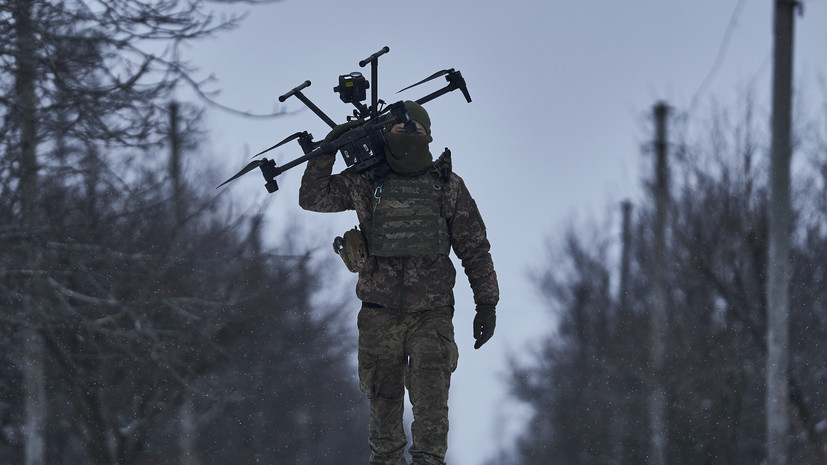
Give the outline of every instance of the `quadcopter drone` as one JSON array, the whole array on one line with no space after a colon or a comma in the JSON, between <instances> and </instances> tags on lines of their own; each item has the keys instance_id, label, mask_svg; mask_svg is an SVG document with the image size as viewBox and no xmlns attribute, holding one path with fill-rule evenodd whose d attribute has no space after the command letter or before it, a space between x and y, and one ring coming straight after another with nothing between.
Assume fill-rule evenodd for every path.
<instances>
[{"instance_id":1,"label":"quadcopter drone","mask_svg":"<svg viewBox=\"0 0 827 465\"><path fill-rule=\"evenodd\" d=\"M274 160L266 158L252 161L239 172L217 187L222 186L257 168L261 170L266 182L265 187L270 194L279 189L275 178L282 173L319 155L340 152L346 164L357 172L363 172L382 162L385 158L383 149L385 142L383 132L385 128L402 123L408 133L416 133L416 126L408 114L403 101L384 106L385 102L378 99L378 58L389 51L389 47L385 47L358 63L361 68L370 63L373 87L361 73L355 72L339 76L338 85L333 89L344 103L351 103L355 108L352 119L363 122L331 140L315 142L311 133L304 131L296 133L253 156L259 156L296 139L305 155L282 165L276 165ZM397 92L401 92L445 75L448 85L417 100L417 104L423 104L454 90L461 90L467 102L472 102L461 72L452 68L439 71L424 79ZM333 129L337 124L301 92L312 84L307 80L278 98L282 102L294 95ZM363 103L367 98L367 89L371 90L370 107Z\"/></svg>"}]
</instances>

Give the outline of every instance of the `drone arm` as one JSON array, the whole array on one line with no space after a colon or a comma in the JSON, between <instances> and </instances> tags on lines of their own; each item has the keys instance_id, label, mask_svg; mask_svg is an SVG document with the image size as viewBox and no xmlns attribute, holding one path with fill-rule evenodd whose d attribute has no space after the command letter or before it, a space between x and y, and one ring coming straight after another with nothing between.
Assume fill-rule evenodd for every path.
<instances>
[{"instance_id":1,"label":"drone arm","mask_svg":"<svg viewBox=\"0 0 827 465\"><path fill-rule=\"evenodd\" d=\"M416 100L416 103L422 105L443 95L454 90L450 85L431 93L421 98Z\"/></svg>"},{"instance_id":2,"label":"drone arm","mask_svg":"<svg viewBox=\"0 0 827 465\"><path fill-rule=\"evenodd\" d=\"M335 122L321 110L301 92L304 88L308 87L312 84L308 79L305 82L278 98L279 102L283 102L288 98L294 95L301 101L327 124L332 128L336 126Z\"/></svg>"},{"instance_id":3,"label":"drone arm","mask_svg":"<svg viewBox=\"0 0 827 465\"><path fill-rule=\"evenodd\" d=\"M454 90L460 89L468 103L472 101L464 79L459 71L450 70L446 77L448 84L442 88L415 101L420 104L423 104Z\"/></svg>"},{"instance_id":4,"label":"drone arm","mask_svg":"<svg viewBox=\"0 0 827 465\"><path fill-rule=\"evenodd\" d=\"M293 160L277 167L277 175L308 161L309 160L323 154L328 153L336 153L331 151L329 145L323 144L302 156Z\"/></svg>"}]
</instances>

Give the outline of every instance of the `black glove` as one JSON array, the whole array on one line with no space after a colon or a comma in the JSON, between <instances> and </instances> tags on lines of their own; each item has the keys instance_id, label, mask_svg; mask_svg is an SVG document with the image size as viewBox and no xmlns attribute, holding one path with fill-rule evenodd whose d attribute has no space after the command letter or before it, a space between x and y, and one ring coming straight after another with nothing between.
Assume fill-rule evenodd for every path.
<instances>
[{"instance_id":1,"label":"black glove","mask_svg":"<svg viewBox=\"0 0 827 465\"><path fill-rule=\"evenodd\" d=\"M351 129L359 126L365 122L361 119L357 119L346 123L340 124L334 127L328 134L323 141L323 142L327 143L335 139L339 136Z\"/></svg>"},{"instance_id":2,"label":"black glove","mask_svg":"<svg viewBox=\"0 0 827 465\"><path fill-rule=\"evenodd\" d=\"M495 307L493 306L478 305L476 309L476 315L473 321L473 336L476 341L473 348L478 349L484 344L493 336L496 324L496 316Z\"/></svg>"}]
</instances>

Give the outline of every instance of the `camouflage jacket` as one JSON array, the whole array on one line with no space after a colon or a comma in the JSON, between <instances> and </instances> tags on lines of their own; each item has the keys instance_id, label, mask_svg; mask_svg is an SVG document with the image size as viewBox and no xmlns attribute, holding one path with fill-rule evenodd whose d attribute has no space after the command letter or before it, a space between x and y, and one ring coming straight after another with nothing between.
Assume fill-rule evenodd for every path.
<instances>
[{"instance_id":1,"label":"camouflage jacket","mask_svg":"<svg viewBox=\"0 0 827 465\"><path fill-rule=\"evenodd\" d=\"M356 293L360 300L388 307L414 311L454 305L453 289L456 278L456 272L449 255L440 255L424 257L383 257L371 256L359 274ZM461 178L454 173L444 185L440 204L441 214L447 221L453 250L461 262L470 283L476 305L494 307L498 302L499 290L484 224L474 201ZM376 184L368 174L358 174L348 168L338 175L331 174L335 160L335 155L320 155L308 161L300 186L299 203L303 209L319 212L338 212L355 209L361 225L371 224ZM397 175L391 172L386 179Z\"/></svg>"}]
</instances>

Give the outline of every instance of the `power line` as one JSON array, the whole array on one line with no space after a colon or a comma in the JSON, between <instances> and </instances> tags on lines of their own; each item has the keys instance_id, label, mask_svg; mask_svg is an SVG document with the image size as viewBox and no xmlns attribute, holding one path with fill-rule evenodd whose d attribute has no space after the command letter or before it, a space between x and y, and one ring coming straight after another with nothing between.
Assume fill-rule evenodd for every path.
<instances>
[{"instance_id":1,"label":"power line","mask_svg":"<svg viewBox=\"0 0 827 465\"><path fill-rule=\"evenodd\" d=\"M737 24L742 8L746 0L739 0L732 13L728 24L723 36L717 52L715 60L710 70L693 96L690 102L687 112L691 112L694 107L697 100L704 89L722 64L727 46Z\"/></svg>"}]
</instances>

